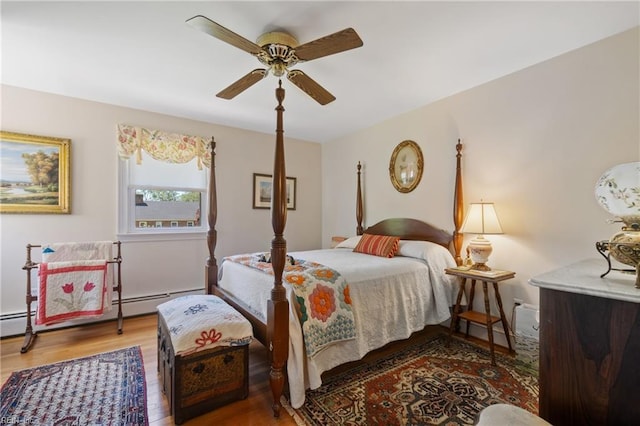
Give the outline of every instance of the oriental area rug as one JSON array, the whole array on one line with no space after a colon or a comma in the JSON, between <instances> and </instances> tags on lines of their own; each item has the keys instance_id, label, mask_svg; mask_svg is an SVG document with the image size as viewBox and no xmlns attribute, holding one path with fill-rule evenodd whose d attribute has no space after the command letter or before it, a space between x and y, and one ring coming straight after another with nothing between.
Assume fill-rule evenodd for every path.
<instances>
[{"instance_id":1,"label":"oriental area rug","mask_svg":"<svg viewBox=\"0 0 640 426\"><path fill-rule=\"evenodd\" d=\"M489 350L453 337L447 346L448 336L440 335L429 340L409 347L385 358L329 378L319 389L307 391L305 403L301 408L295 410L285 403L285 407L299 425L473 425L482 409L492 404L503 403L518 406L534 414L538 414L538 384L537 371L529 365L509 356L496 354L497 366L492 366Z\"/></svg>"},{"instance_id":2,"label":"oriental area rug","mask_svg":"<svg viewBox=\"0 0 640 426\"><path fill-rule=\"evenodd\" d=\"M62 425L148 425L148 416L146 406L146 383L142 355L140 346L115 351L14 372L3 386L0 395L1 406L0 415L3 424Z\"/></svg>"}]
</instances>

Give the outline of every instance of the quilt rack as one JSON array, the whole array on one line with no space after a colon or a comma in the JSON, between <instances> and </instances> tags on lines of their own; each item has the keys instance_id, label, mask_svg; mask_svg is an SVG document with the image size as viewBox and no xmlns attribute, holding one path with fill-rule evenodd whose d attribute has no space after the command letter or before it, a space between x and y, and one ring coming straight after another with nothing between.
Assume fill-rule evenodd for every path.
<instances>
[{"instance_id":1,"label":"quilt rack","mask_svg":"<svg viewBox=\"0 0 640 426\"><path fill-rule=\"evenodd\" d=\"M33 329L31 307L32 302L38 301L38 296L32 295L31 271L39 267L40 263L32 261L32 249L42 247L42 245L34 244L26 244L26 260L25 265L21 268L27 272L26 285L26 303L27 307L26 312L26 326L24 343L21 349L21 353L26 353L34 343L37 334ZM121 241L114 241L113 243L116 247L116 254L112 260L107 260L106 264L116 264L116 272L115 270L116 282L111 289L118 293L117 307L118 305L117 324L118 328L117 333L122 334L123 321L122 306L122 292L121 269L122 258L121 253Z\"/></svg>"}]
</instances>

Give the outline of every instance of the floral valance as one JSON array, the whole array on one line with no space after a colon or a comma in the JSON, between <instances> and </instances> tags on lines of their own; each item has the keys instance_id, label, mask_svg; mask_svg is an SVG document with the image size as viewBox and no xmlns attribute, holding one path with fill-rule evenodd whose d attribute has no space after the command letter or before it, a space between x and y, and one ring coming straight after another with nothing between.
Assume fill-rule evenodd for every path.
<instances>
[{"instance_id":1,"label":"floral valance","mask_svg":"<svg viewBox=\"0 0 640 426\"><path fill-rule=\"evenodd\" d=\"M186 163L197 157L197 166L199 170L204 166L211 167L211 154L208 140L203 137L168 133L161 131L142 128L123 124L118 124L118 153L121 158L128 158L132 155L136 154L136 163L141 165L143 149L149 155L156 160L171 163Z\"/></svg>"}]
</instances>

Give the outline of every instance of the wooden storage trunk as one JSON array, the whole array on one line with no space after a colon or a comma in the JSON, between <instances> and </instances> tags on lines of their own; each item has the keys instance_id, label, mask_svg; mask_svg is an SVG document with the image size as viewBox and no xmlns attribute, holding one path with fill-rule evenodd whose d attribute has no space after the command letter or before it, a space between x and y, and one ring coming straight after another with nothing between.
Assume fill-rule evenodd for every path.
<instances>
[{"instance_id":1,"label":"wooden storage trunk","mask_svg":"<svg viewBox=\"0 0 640 426\"><path fill-rule=\"evenodd\" d=\"M187 355L175 355L168 330L159 315L158 320L158 369L163 389L166 395L175 424L181 424L185 421L233 401L244 399L248 396L248 371L249 345L217 347Z\"/></svg>"}]
</instances>

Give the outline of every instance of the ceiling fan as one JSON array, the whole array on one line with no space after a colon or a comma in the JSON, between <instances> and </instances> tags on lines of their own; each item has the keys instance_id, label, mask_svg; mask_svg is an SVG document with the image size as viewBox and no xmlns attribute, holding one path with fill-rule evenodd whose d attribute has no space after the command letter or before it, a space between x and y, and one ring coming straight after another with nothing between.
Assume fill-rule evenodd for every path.
<instances>
[{"instance_id":1,"label":"ceiling fan","mask_svg":"<svg viewBox=\"0 0 640 426\"><path fill-rule=\"evenodd\" d=\"M299 63L331 55L362 46L363 42L353 28L348 28L304 44L300 45L294 37L284 32L269 32L262 35L254 43L202 15L198 15L185 21L191 26L253 55L267 68L254 69L215 95L225 99L232 99L265 77L271 72L275 77L281 77L286 74L287 78L295 85L319 103L325 105L335 100L334 96L303 72L299 70L289 69Z\"/></svg>"}]
</instances>

